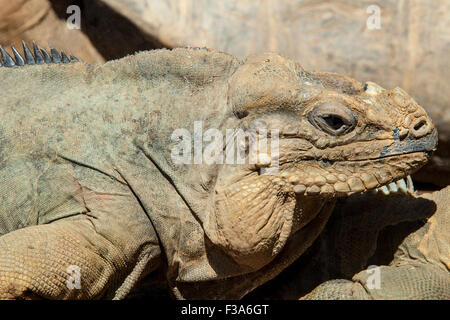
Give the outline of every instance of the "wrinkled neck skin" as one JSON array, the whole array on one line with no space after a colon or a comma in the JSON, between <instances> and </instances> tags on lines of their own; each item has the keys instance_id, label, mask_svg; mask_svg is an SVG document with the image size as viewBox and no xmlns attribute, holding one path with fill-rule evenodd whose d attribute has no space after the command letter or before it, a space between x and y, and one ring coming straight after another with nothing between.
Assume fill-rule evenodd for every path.
<instances>
[{"instance_id":1,"label":"wrinkled neck skin","mask_svg":"<svg viewBox=\"0 0 450 320\"><path fill-rule=\"evenodd\" d=\"M273 183L277 176L268 174L261 177L254 164L194 164L194 156L189 164L175 164L170 152L181 142L172 140L172 133L177 129L186 129L191 135L191 146L193 146L195 122L201 121L203 133L212 128L218 129L225 139L227 129L247 129L246 119L240 119L235 115L229 102L229 78L240 64L227 55L214 53L221 56L221 65L214 61L213 54L204 55L215 64L201 70L210 70L206 75L189 74L189 70L180 70L179 74L161 74L148 77L153 84L146 95L165 90L158 103L150 103L148 130L134 140L138 150L144 154L149 166L156 166L160 175L150 179L171 185L171 194L164 194L167 201L156 208L154 203L149 204L149 210L165 251L174 281L191 282L221 279L252 273L265 267L270 269L271 262L281 253L294 234L308 234L307 238L299 236L296 244L289 252L289 257L298 257L320 233L327 218L321 217L319 223L315 221L318 215L333 202L318 197L289 194L281 191L279 184ZM131 60L137 70L150 70L155 68L155 62ZM190 241L182 241L187 224L194 226L196 237L191 233L185 236ZM171 235L167 235L167 225L174 226L177 219L182 221ZM171 198L177 198L176 205L172 203ZM210 142L203 142L204 149ZM201 56L193 64L199 63ZM272 273L266 269L265 274ZM224 146L230 142L225 140Z\"/></svg>"},{"instance_id":2,"label":"wrinkled neck skin","mask_svg":"<svg viewBox=\"0 0 450 320\"><path fill-rule=\"evenodd\" d=\"M268 264L253 272L242 272L231 277L226 278L206 279L210 281L198 282L180 282L173 288L173 292L176 298L181 299L240 299L256 288L275 277L282 271L296 260L312 245L324 228L333 210L335 203L334 199L312 202L312 210L308 211L310 216L315 216L305 227L293 233L281 251ZM226 261L224 258L217 267L216 270L221 270ZM301 207L306 208L303 204ZM212 264L215 261L211 260Z\"/></svg>"},{"instance_id":3,"label":"wrinkled neck skin","mask_svg":"<svg viewBox=\"0 0 450 320\"><path fill-rule=\"evenodd\" d=\"M245 181L248 186L255 185L254 189L236 190L235 185L227 186L223 188L216 188L216 193L211 196L212 200L204 226L209 238L226 252L247 272L252 272L258 270L273 261L284 248L293 235L305 228L310 228L311 223L315 220L325 204L334 202L316 197L288 195L280 192L271 181L272 177L268 177L266 181ZM305 243L299 243L297 249L293 251L294 255L298 250L305 251ZM318 234L321 230L315 230Z\"/></svg>"}]
</instances>

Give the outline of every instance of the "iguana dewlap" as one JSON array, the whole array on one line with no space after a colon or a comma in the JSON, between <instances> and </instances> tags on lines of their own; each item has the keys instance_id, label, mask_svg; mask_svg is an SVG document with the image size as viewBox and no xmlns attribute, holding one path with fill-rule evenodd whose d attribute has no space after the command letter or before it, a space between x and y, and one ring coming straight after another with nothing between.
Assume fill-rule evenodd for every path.
<instances>
[{"instance_id":1,"label":"iguana dewlap","mask_svg":"<svg viewBox=\"0 0 450 320\"><path fill-rule=\"evenodd\" d=\"M178 298L239 298L260 284L272 278L304 252L322 230L332 210L335 198L380 187L404 178L424 164L436 146L437 132L424 110L401 89L386 90L371 82L364 84L337 74L307 72L297 63L274 53L259 54L240 61L230 55L205 49L180 49L143 52L101 65L70 63L54 49L47 64L43 50L26 47L23 62L2 52L0 113L0 298L43 298L60 299L123 298L145 277L154 272L163 272L174 296ZM177 144L171 137L176 128L192 131L196 121L202 121L204 130L215 128L225 133L228 128L254 132L262 126L279 132L279 174L263 174L262 169L272 163L240 164L175 164L171 152ZM78 270L80 286L68 285L74 276L73 270Z\"/></svg>"}]
</instances>

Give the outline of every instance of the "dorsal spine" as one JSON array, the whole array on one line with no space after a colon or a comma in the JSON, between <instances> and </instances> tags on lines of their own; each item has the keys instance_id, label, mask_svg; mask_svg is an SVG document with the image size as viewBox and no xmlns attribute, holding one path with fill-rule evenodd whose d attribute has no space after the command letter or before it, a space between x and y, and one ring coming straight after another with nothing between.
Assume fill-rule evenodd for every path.
<instances>
[{"instance_id":1,"label":"dorsal spine","mask_svg":"<svg viewBox=\"0 0 450 320\"><path fill-rule=\"evenodd\" d=\"M22 41L23 49L23 56L18 52L14 46L11 47L13 54L13 58L0 44L0 67L20 67L28 65L43 64L53 64L61 63L66 64L81 61L73 55L67 56L63 51L59 51L54 48L50 45L50 54L44 49L37 46L33 40L33 53L24 41Z\"/></svg>"}]
</instances>

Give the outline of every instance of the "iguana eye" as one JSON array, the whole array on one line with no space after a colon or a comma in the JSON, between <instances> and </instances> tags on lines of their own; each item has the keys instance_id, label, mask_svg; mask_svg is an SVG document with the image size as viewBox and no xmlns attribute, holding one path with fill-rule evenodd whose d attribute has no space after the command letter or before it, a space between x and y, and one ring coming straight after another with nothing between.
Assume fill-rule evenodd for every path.
<instances>
[{"instance_id":1,"label":"iguana eye","mask_svg":"<svg viewBox=\"0 0 450 320\"><path fill-rule=\"evenodd\" d=\"M317 105L314 108L308 115L309 121L316 127L329 134L337 136L345 134L351 131L355 127L356 123L356 119L353 113L350 109L343 105L339 103L335 102L325 102Z\"/></svg>"},{"instance_id":2,"label":"iguana eye","mask_svg":"<svg viewBox=\"0 0 450 320\"><path fill-rule=\"evenodd\" d=\"M328 115L322 117L322 121L324 121L328 126L334 130L339 130L345 126L345 124L343 120L339 117L335 115Z\"/></svg>"}]
</instances>

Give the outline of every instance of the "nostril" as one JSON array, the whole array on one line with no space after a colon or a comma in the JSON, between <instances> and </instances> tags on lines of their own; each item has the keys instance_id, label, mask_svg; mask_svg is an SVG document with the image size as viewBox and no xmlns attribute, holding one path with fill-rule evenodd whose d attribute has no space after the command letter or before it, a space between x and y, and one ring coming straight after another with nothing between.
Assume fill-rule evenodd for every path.
<instances>
[{"instance_id":1,"label":"nostril","mask_svg":"<svg viewBox=\"0 0 450 320\"><path fill-rule=\"evenodd\" d=\"M420 129L426 125L426 121L424 120L420 120L419 122L415 124L413 128L415 131L419 131Z\"/></svg>"},{"instance_id":2,"label":"nostril","mask_svg":"<svg viewBox=\"0 0 450 320\"><path fill-rule=\"evenodd\" d=\"M410 130L414 137L415 136L417 138L421 137L427 134L428 132L429 127L429 123L425 117L422 117L418 119L409 127L411 128Z\"/></svg>"}]
</instances>

